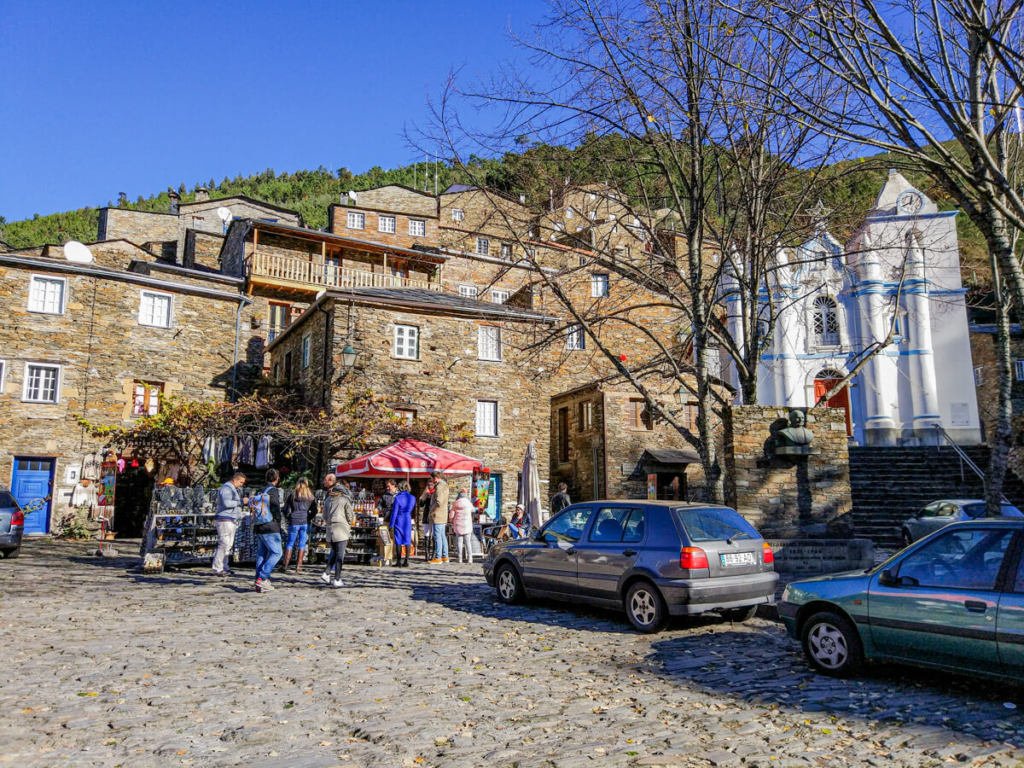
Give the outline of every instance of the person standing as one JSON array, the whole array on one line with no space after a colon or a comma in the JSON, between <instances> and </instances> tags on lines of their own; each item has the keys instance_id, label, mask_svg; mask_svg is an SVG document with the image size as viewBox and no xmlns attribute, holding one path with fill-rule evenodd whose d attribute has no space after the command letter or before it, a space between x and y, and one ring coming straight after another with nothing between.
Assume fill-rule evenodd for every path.
<instances>
[{"instance_id":1,"label":"person standing","mask_svg":"<svg viewBox=\"0 0 1024 768\"><path fill-rule=\"evenodd\" d=\"M289 520L288 538L285 550L282 570L287 571L293 551L297 547L296 573L300 573L307 547L310 518L317 513L318 507L315 497L306 478L300 477L297 482L295 487L285 506L285 512Z\"/></svg>"},{"instance_id":2,"label":"person standing","mask_svg":"<svg viewBox=\"0 0 1024 768\"><path fill-rule=\"evenodd\" d=\"M398 485L398 492L393 502L390 522L390 526L396 551L396 566L409 567L408 557L412 548L412 535L413 515L416 505L416 500L411 491L410 483L406 480L402 480Z\"/></svg>"},{"instance_id":3,"label":"person standing","mask_svg":"<svg viewBox=\"0 0 1024 768\"><path fill-rule=\"evenodd\" d=\"M433 547L433 557L430 561L431 564L449 563L449 552L446 528L449 518L449 487L441 471L435 470L430 474L435 484L428 515L428 521L432 527Z\"/></svg>"},{"instance_id":4,"label":"person standing","mask_svg":"<svg viewBox=\"0 0 1024 768\"><path fill-rule=\"evenodd\" d=\"M265 476L267 485L258 498L261 508L265 506L269 511L271 521L262 523L253 523L257 544L256 576L255 590L260 593L275 589L270 582L270 576L282 555L281 526L282 507L280 490L277 486L280 479L278 471L274 469L268 469ZM254 515L259 515L259 510L254 509Z\"/></svg>"},{"instance_id":5,"label":"person standing","mask_svg":"<svg viewBox=\"0 0 1024 768\"><path fill-rule=\"evenodd\" d=\"M556 515L572 503L567 491L567 486L564 482L558 484L558 492L550 499L550 508L552 517Z\"/></svg>"},{"instance_id":6,"label":"person standing","mask_svg":"<svg viewBox=\"0 0 1024 768\"><path fill-rule=\"evenodd\" d=\"M463 563L463 551L465 550L466 558L465 562L472 563L472 552L473 512L474 508L465 491L460 491L456 500L451 506L451 515L453 530L456 537L458 561Z\"/></svg>"},{"instance_id":7,"label":"person standing","mask_svg":"<svg viewBox=\"0 0 1024 768\"><path fill-rule=\"evenodd\" d=\"M246 477L243 473L237 473L218 490L216 511L214 521L218 536L218 543L211 568L215 575L224 576L234 574L227 566L228 558L233 548L238 523L250 499L239 496L239 489L245 485Z\"/></svg>"},{"instance_id":8,"label":"person standing","mask_svg":"<svg viewBox=\"0 0 1024 768\"><path fill-rule=\"evenodd\" d=\"M329 583L335 588L344 586L341 576L347 544L350 537L351 526L355 519L355 512L350 493L341 486L332 483L324 502L324 519L327 530L327 538L332 550L333 576ZM330 562L324 576L329 576L332 566Z\"/></svg>"}]
</instances>

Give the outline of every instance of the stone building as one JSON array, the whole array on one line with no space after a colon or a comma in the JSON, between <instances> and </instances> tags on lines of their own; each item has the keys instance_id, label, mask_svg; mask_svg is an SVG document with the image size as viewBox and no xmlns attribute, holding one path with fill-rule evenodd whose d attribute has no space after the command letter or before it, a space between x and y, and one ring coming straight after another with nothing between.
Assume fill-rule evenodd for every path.
<instances>
[{"instance_id":1,"label":"stone building","mask_svg":"<svg viewBox=\"0 0 1024 768\"><path fill-rule=\"evenodd\" d=\"M67 505L85 456L101 448L101 441L87 437L77 420L80 416L96 424L124 424L159 407L159 393L202 399L223 399L245 376L249 301L241 291L242 280L161 263L149 251L121 240L92 245L93 264L67 261L60 245L0 254L0 385L0 477L16 491L51 497L46 507L27 516L27 533L48 533L54 508Z\"/></svg>"}]
</instances>

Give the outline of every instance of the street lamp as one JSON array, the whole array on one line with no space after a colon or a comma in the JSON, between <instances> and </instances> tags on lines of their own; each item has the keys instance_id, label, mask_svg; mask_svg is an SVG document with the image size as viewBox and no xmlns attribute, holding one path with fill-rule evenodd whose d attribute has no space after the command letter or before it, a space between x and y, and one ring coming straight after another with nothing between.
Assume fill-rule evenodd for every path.
<instances>
[{"instance_id":1,"label":"street lamp","mask_svg":"<svg viewBox=\"0 0 1024 768\"><path fill-rule=\"evenodd\" d=\"M347 368L351 368L354 366L358 353L349 342L342 352L342 359L343 365Z\"/></svg>"},{"instance_id":2,"label":"street lamp","mask_svg":"<svg viewBox=\"0 0 1024 768\"><path fill-rule=\"evenodd\" d=\"M685 405L688 399L689 394L681 384L679 388L674 395L677 404L681 406Z\"/></svg>"}]
</instances>

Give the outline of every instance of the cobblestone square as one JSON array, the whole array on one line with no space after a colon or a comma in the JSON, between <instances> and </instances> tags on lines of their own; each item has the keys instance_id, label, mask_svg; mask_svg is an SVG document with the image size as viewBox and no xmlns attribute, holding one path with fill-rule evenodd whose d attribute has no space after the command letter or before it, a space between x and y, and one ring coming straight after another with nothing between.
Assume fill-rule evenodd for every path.
<instances>
[{"instance_id":1,"label":"cobblestone square","mask_svg":"<svg viewBox=\"0 0 1024 768\"><path fill-rule=\"evenodd\" d=\"M887 667L873 668L860 680L838 681L812 674L780 625L758 619L742 626L709 618L676 625L658 636L640 636L618 615L540 602L510 609L499 603L476 565L427 566L419 560L407 569L346 566L346 589L331 589L319 581L317 571L279 577L274 592L260 595L251 591L251 570L220 580L199 569L148 576L136 572L137 557L95 558L87 545L34 540L25 545L20 559L0 562L0 630L5 656L0 675L0 762L20 766L82 765L411 766L542 766L937 765L952 762L1016 765L1024 755L1024 695L1004 684Z\"/></svg>"}]
</instances>

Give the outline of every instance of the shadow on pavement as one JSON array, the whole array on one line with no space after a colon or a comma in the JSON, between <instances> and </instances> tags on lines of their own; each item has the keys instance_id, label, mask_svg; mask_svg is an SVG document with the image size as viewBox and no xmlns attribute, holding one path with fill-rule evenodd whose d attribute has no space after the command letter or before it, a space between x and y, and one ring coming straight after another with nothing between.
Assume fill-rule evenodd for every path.
<instances>
[{"instance_id":1,"label":"shadow on pavement","mask_svg":"<svg viewBox=\"0 0 1024 768\"><path fill-rule=\"evenodd\" d=\"M1017 746L1024 746L1024 689L1007 684L896 665L869 665L857 679L841 680L814 673L807 664L799 647L779 626L727 629L728 625L718 631L687 632L655 641L650 659L660 676L689 688L699 688L710 694L733 695L759 706L772 705L806 713L821 713L872 722L902 724L895 739L917 740L931 739L939 744L949 729L960 734ZM1004 707L1006 702L1017 705L1017 710Z\"/></svg>"}]
</instances>

